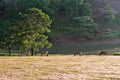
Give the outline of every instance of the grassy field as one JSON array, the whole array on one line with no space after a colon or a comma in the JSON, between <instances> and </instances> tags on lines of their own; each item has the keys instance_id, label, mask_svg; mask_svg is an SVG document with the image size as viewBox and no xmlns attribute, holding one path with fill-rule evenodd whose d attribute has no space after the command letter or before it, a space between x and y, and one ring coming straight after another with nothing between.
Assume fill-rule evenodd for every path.
<instances>
[{"instance_id":1,"label":"grassy field","mask_svg":"<svg viewBox=\"0 0 120 80\"><path fill-rule=\"evenodd\" d=\"M64 56L58 55L57 56L53 56L43 57L39 56L27 57L0 57L0 80L120 80L120 64L119 59L120 61L120 56L89 56L91 55L87 56L78 56L68 55Z\"/></svg>"}]
</instances>

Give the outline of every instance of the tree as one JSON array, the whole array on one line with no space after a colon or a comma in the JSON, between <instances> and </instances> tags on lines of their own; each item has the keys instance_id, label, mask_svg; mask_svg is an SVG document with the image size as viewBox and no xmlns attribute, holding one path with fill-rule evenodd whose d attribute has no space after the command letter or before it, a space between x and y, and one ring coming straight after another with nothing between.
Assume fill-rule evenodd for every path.
<instances>
[{"instance_id":1,"label":"tree","mask_svg":"<svg viewBox=\"0 0 120 80\"><path fill-rule=\"evenodd\" d=\"M94 23L93 19L89 16L84 16L80 17L76 17L75 20L78 24L78 26L75 30L77 31L74 33L82 39L89 39L87 40L92 39L95 37L95 33L97 29L97 25L98 24Z\"/></svg>"},{"instance_id":2,"label":"tree","mask_svg":"<svg viewBox=\"0 0 120 80\"><path fill-rule=\"evenodd\" d=\"M83 3L84 4L79 4L78 12L78 16L77 14L75 18L74 17L75 22L77 25L75 29L76 32L74 33L78 36L79 36L80 39L93 39L95 37L95 33L97 29L97 24L95 23L93 18L92 17L92 13L91 4L86 0L84 0Z\"/></svg>"},{"instance_id":3,"label":"tree","mask_svg":"<svg viewBox=\"0 0 120 80\"><path fill-rule=\"evenodd\" d=\"M35 50L45 47L49 47L48 48L52 46L52 44L47 40L48 38L45 34L45 33L49 33L50 31L50 27L51 21L48 15L47 15L37 8L30 8L28 9L24 12L19 14L23 17L21 19L16 26L18 26L18 35L19 41L21 44L19 45L23 48L21 49L25 49L26 48L31 50L31 55L33 55Z\"/></svg>"},{"instance_id":4,"label":"tree","mask_svg":"<svg viewBox=\"0 0 120 80\"><path fill-rule=\"evenodd\" d=\"M109 23L113 23L115 21L116 17L116 12L113 7L109 4L106 4L104 8L105 9L105 13L104 16L105 20Z\"/></svg>"},{"instance_id":5,"label":"tree","mask_svg":"<svg viewBox=\"0 0 120 80\"><path fill-rule=\"evenodd\" d=\"M78 15L76 16L92 16L92 7L90 3L86 0L83 0L83 3L82 4L78 4Z\"/></svg>"},{"instance_id":6,"label":"tree","mask_svg":"<svg viewBox=\"0 0 120 80\"><path fill-rule=\"evenodd\" d=\"M0 29L0 38L1 36L0 41L0 48L7 50L8 50L8 55L11 56L11 49L12 51L14 44L15 36L14 27L13 29L14 24L12 20L10 19L11 20L7 19L8 20L4 19L1 19L0 22L0 26L1 24Z\"/></svg>"},{"instance_id":7,"label":"tree","mask_svg":"<svg viewBox=\"0 0 120 80\"><path fill-rule=\"evenodd\" d=\"M51 30L50 29L50 25L52 21L50 19L48 15L44 13L40 10L36 8L30 8L28 9L23 12L15 12L11 13L5 17L1 17L0 20L0 38L1 36L0 41L0 48L7 50L8 50L9 55L11 56L11 50L12 50L17 48L21 50L28 49L26 50L31 50L31 55L34 55L34 51L38 50L45 47L49 48L53 45L47 40L48 38L46 34L47 32L48 34Z\"/></svg>"}]
</instances>

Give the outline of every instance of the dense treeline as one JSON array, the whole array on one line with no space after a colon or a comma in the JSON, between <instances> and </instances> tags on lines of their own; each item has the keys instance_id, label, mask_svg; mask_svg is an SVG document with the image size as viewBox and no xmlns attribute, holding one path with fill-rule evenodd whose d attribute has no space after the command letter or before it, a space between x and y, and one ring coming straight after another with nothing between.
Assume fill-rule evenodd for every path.
<instances>
[{"instance_id":1,"label":"dense treeline","mask_svg":"<svg viewBox=\"0 0 120 80\"><path fill-rule=\"evenodd\" d=\"M4 49L8 50L10 56L11 54L11 50L16 49L27 51L30 51L32 56L34 53L34 51L38 50L44 47L50 47L53 45L48 41L54 41L55 39L65 35L71 35L77 37L77 39L82 40L96 39L95 38L96 34L99 32L97 23L94 22L94 17L92 13L92 7L88 0L0 0L0 45L1 48ZM105 18L109 21L110 19L112 23L114 19L115 18L112 12L112 9L110 12L109 7L110 6L107 6L106 15L107 17ZM50 27L51 25L51 29Z\"/></svg>"},{"instance_id":2,"label":"dense treeline","mask_svg":"<svg viewBox=\"0 0 120 80\"><path fill-rule=\"evenodd\" d=\"M49 15L53 22L52 25L52 30L53 32L55 31L62 32L60 31L68 32L64 34L68 34L71 33L75 35L76 35L81 38L88 39L90 39L94 37L94 32L96 32L96 24L94 22L93 18L91 4L87 1L89 0L28 0L30 1L26 0L19 0L21 1L14 0L14 1L13 5L9 5L12 7L10 8L11 7L6 7L7 12L8 11L11 10L11 12L15 12L15 11L19 12L23 12L26 9L30 8L35 7L42 10L44 12ZM50 35L49 33L50 39L54 39L55 37L59 37L59 35L54 35L54 33L52 33ZM89 27L90 26L92 27Z\"/></svg>"}]
</instances>

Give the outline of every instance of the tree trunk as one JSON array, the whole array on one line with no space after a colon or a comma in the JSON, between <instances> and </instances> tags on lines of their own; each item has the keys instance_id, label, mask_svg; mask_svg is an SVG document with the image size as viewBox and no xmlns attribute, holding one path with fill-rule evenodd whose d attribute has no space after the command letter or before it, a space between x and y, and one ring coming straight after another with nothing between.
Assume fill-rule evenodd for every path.
<instances>
[{"instance_id":1,"label":"tree trunk","mask_svg":"<svg viewBox=\"0 0 120 80\"><path fill-rule=\"evenodd\" d=\"M8 56L11 56L11 50L9 46L8 51Z\"/></svg>"},{"instance_id":2,"label":"tree trunk","mask_svg":"<svg viewBox=\"0 0 120 80\"><path fill-rule=\"evenodd\" d=\"M20 56L23 56L22 51L20 51Z\"/></svg>"},{"instance_id":3,"label":"tree trunk","mask_svg":"<svg viewBox=\"0 0 120 80\"><path fill-rule=\"evenodd\" d=\"M35 55L34 54L34 50L35 49L31 48L31 56Z\"/></svg>"}]
</instances>

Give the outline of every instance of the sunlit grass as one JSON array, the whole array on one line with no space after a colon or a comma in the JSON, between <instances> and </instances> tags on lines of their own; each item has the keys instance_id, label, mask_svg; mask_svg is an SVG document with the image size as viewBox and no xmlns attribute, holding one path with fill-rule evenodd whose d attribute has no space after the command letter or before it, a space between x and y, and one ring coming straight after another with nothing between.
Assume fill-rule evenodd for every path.
<instances>
[{"instance_id":1,"label":"sunlit grass","mask_svg":"<svg viewBox=\"0 0 120 80\"><path fill-rule=\"evenodd\" d=\"M60 56L53 56L43 57L39 56L27 57L0 57L0 80L75 80L96 79L105 80L109 79L109 80L113 80L118 78L118 80L120 79L119 74L120 76L120 70L119 72L120 65L119 61L120 57L118 56L75 56L75 57L72 55L63 56L59 55ZM113 79L110 79L111 77Z\"/></svg>"}]
</instances>

